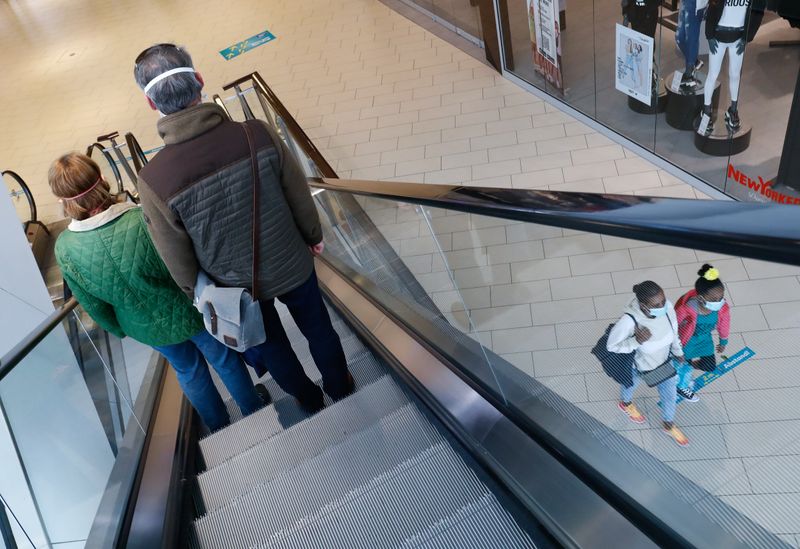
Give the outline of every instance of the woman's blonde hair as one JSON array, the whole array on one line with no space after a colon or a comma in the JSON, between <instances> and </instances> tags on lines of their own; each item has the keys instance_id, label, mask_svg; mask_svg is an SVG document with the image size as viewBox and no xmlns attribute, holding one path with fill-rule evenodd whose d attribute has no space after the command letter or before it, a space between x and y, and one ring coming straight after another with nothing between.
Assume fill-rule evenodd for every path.
<instances>
[{"instance_id":1,"label":"woman's blonde hair","mask_svg":"<svg viewBox=\"0 0 800 549\"><path fill-rule=\"evenodd\" d=\"M103 179L99 166L88 156L75 152L63 155L52 163L48 173L48 180L52 193L59 198L63 205L65 214L71 218L78 220L83 220L106 209L116 201L110 191L110 185Z\"/></svg>"}]
</instances>

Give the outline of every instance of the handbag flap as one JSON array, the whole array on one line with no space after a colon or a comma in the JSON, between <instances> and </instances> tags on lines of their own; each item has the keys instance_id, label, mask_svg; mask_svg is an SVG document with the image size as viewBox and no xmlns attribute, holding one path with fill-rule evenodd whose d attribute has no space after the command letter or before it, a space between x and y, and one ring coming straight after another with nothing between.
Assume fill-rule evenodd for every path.
<instances>
[{"instance_id":1,"label":"handbag flap","mask_svg":"<svg viewBox=\"0 0 800 549\"><path fill-rule=\"evenodd\" d=\"M242 320L242 296L247 290L243 288L227 288L210 285L205 287L199 297L200 306L198 308L202 311L206 303L211 303L219 319L236 325L240 325Z\"/></svg>"}]
</instances>

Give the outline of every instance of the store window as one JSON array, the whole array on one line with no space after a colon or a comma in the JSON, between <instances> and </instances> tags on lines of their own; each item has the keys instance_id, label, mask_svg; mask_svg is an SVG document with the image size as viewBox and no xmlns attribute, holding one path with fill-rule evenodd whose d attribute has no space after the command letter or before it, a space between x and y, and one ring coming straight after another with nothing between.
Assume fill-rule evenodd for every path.
<instances>
[{"instance_id":1,"label":"store window","mask_svg":"<svg viewBox=\"0 0 800 549\"><path fill-rule=\"evenodd\" d=\"M420 10L450 29L478 44L482 43L482 32L478 4L478 0L402 0L407 4Z\"/></svg>"},{"instance_id":2,"label":"store window","mask_svg":"<svg viewBox=\"0 0 800 549\"><path fill-rule=\"evenodd\" d=\"M800 161L792 151L800 151L800 93L797 88L800 65L800 0L501 0L499 17L506 56L505 69L629 139L737 199L800 204ZM794 104L794 124L789 122Z\"/></svg>"}]
</instances>

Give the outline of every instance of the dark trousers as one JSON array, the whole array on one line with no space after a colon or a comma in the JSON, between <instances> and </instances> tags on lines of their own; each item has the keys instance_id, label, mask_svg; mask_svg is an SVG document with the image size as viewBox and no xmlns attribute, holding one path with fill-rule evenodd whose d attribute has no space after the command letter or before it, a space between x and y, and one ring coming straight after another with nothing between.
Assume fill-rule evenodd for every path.
<instances>
[{"instance_id":1,"label":"dark trousers","mask_svg":"<svg viewBox=\"0 0 800 549\"><path fill-rule=\"evenodd\" d=\"M350 389L346 359L338 334L334 330L319 288L315 272L300 286L276 298L286 305L297 326L308 341L312 357L322 377L324 391L333 399L337 400L347 395ZM313 406L322 404L322 392L306 375L299 360L294 352L274 305L274 299L260 301L267 340L263 343L244 352L245 361L257 368L265 367L283 390L300 400L304 405Z\"/></svg>"},{"instance_id":2,"label":"dark trousers","mask_svg":"<svg viewBox=\"0 0 800 549\"><path fill-rule=\"evenodd\" d=\"M710 372L715 370L717 365L716 360L714 355L691 359L690 361L693 367L694 368L706 372Z\"/></svg>"}]
</instances>

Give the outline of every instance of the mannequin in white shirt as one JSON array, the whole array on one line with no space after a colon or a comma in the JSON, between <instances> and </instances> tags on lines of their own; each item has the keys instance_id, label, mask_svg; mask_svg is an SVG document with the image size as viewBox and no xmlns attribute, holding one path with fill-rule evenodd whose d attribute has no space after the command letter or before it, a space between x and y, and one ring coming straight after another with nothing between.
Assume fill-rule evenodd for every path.
<instances>
[{"instance_id":1,"label":"mannequin in white shirt","mask_svg":"<svg viewBox=\"0 0 800 549\"><path fill-rule=\"evenodd\" d=\"M714 130L712 101L717 79L720 74L724 58L728 53L729 85L731 104L725 114L726 126L731 133L739 130L741 125L738 109L738 98L743 60L747 38L746 26L751 0L711 0L708 4L708 15L706 30L709 46L709 72L704 91L704 100L703 117L707 119L705 134L710 135ZM702 121L699 129L703 129Z\"/></svg>"}]
</instances>

